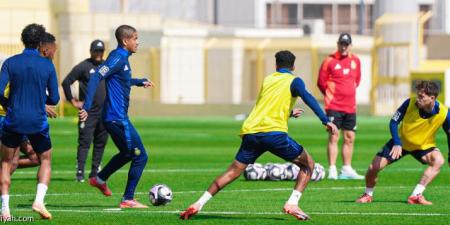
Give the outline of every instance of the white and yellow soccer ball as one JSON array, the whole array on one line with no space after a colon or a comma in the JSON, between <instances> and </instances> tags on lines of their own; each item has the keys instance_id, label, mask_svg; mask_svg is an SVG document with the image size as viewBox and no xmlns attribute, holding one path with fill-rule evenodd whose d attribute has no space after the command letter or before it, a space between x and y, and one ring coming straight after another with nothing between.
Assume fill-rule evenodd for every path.
<instances>
[{"instance_id":1,"label":"white and yellow soccer ball","mask_svg":"<svg viewBox=\"0 0 450 225\"><path fill-rule=\"evenodd\" d=\"M317 163L315 163L313 171L311 176L311 180L314 181L319 181L325 178L326 173L324 168L321 164Z\"/></svg>"},{"instance_id":2,"label":"white and yellow soccer ball","mask_svg":"<svg viewBox=\"0 0 450 225\"><path fill-rule=\"evenodd\" d=\"M152 205L156 206L165 205L170 202L171 202L173 198L173 194L172 191L167 185L163 184L156 184L150 189L149 194L149 198Z\"/></svg>"}]
</instances>

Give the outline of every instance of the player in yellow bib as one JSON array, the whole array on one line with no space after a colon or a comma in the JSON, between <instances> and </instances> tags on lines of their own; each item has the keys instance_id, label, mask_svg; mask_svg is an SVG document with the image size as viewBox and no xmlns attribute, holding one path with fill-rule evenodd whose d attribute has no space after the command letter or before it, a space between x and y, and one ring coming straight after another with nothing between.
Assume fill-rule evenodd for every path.
<instances>
[{"instance_id":1,"label":"player in yellow bib","mask_svg":"<svg viewBox=\"0 0 450 225\"><path fill-rule=\"evenodd\" d=\"M390 122L390 130L392 137L380 151L376 155L368 169L366 176L366 186L365 193L356 200L358 203L370 203L373 199L373 191L376 184L378 173L388 165L398 160L402 157L409 154L423 164L429 164L425 170L422 177L410 196L407 201L408 204L414 204L431 205L433 202L426 200L423 194L426 187L438 174L444 162L444 158L439 150L436 146L435 137L439 128L442 127L447 135L447 142L450 144L449 136L450 120L447 107L438 101L436 99L439 93L439 89L436 83L429 81L422 81L416 84L417 96L405 101L395 113Z\"/></svg>"},{"instance_id":2,"label":"player in yellow bib","mask_svg":"<svg viewBox=\"0 0 450 225\"><path fill-rule=\"evenodd\" d=\"M304 148L294 140L288 136L288 120L290 116L298 117L301 112L297 109L292 110L299 96L307 104L327 127L329 131L334 133L338 132L337 127L329 121L313 96L306 90L304 82L300 78L293 75L295 57L290 51L281 51L275 54L277 72L270 75L265 78L255 106L249 116L245 121L240 132L242 138L242 142L239 150L234 160L226 172L216 178L198 201L193 204L185 211L180 214L181 219L188 219L198 213L207 202L224 187L238 178L248 165L254 163L256 159L266 151L278 156L283 159L294 163L300 167L300 171L296 183L295 187L289 199L284 206L284 212L292 215L300 220L306 220L310 218L297 206L302 193L310 179L314 165L314 161Z\"/></svg>"}]
</instances>

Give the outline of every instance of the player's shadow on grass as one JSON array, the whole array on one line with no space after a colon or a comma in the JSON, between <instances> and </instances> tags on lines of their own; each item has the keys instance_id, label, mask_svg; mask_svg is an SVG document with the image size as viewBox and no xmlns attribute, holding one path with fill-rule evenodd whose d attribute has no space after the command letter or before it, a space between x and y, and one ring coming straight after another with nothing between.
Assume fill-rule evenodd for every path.
<instances>
[{"instance_id":1,"label":"player's shadow on grass","mask_svg":"<svg viewBox=\"0 0 450 225\"><path fill-rule=\"evenodd\" d=\"M261 219L259 218L254 217L238 216L234 216L232 217L228 215L208 215L202 214L204 215L199 214L201 215L197 215L190 220L212 220L216 219L221 220L227 219L225 220L246 220ZM268 217L264 217L264 219L272 220L277 221L283 221L287 219L287 218Z\"/></svg>"}]
</instances>

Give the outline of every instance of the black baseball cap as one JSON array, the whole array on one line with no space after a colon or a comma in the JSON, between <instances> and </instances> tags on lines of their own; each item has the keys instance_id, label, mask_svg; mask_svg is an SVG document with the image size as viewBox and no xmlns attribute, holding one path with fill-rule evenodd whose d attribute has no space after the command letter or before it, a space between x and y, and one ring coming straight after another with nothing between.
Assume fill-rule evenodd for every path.
<instances>
[{"instance_id":1,"label":"black baseball cap","mask_svg":"<svg viewBox=\"0 0 450 225\"><path fill-rule=\"evenodd\" d=\"M338 43L345 43L349 45L352 43L352 39L350 34L348 33L341 33L338 39Z\"/></svg>"},{"instance_id":2,"label":"black baseball cap","mask_svg":"<svg viewBox=\"0 0 450 225\"><path fill-rule=\"evenodd\" d=\"M90 47L90 51L104 51L105 49L105 45L103 41L96 39L98 40L94 40L91 44Z\"/></svg>"}]
</instances>

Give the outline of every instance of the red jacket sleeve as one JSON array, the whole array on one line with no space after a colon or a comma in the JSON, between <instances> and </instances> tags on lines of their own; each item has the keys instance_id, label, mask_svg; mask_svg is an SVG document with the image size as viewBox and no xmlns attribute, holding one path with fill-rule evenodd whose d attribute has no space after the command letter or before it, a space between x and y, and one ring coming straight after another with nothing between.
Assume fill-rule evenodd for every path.
<instances>
[{"instance_id":1,"label":"red jacket sleeve","mask_svg":"<svg viewBox=\"0 0 450 225\"><path fill-rule=\"evenodd\" d=\"M318 75L317 85L322 94L325 94L327 87L327 82L329 78L329 74L328 65L332 58L328 57L328 58L324 60L319 71L319 77Z\"/></svg>"}]
</instances>

